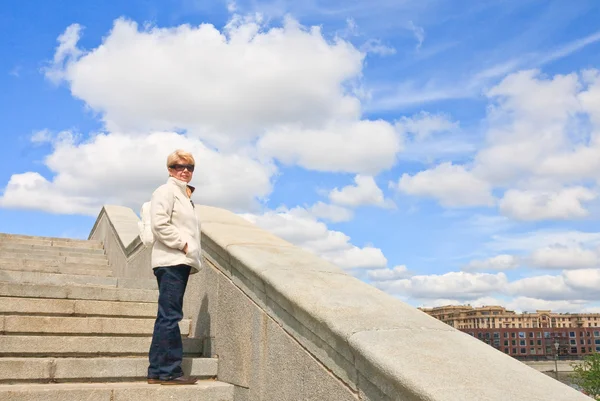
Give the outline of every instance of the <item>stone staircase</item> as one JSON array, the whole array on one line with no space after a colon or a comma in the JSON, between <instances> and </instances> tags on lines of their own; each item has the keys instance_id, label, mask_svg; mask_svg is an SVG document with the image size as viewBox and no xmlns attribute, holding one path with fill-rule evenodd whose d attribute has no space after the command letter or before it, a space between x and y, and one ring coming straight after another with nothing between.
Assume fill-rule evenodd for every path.
<instances>
[{"instance_id":1,"label":"stone staircase","mask_svg":"<svg viewBox=\"0 0 600 401\"><path fill-rule=\"evenodd\" d=\"M83 400L93 401L180 400L233 401L233 386L216 380L218 361L212 358L201 358L201 339L188 337L191 321L183 320L180 325L184 343L184 372L201 379L196 386L172 386L150 385L146 383L147 355L157 308L156 301L158 293L155 280L114 278L101 242L92 241L0 234L0 400L22 401Z\"/></svg>"}]
</instances>

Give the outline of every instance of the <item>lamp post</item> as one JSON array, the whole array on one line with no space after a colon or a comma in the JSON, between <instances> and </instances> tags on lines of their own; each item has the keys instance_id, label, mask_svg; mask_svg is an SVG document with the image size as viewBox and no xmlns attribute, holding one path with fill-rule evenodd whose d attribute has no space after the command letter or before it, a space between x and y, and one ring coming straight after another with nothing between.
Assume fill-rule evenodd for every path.
<instances>
[{"instance_id":1,"label":"lamp post","mask_svg":"<svg viewBox=\"0 0 600 401\"><path fill-rule=\"evenodd\" d=\"M556 379L559 380L558 369L558 352L560 344L559 343L557 340L555 340L554 345L556 351L555 354L555 367Z\"/></svg>"}]
</instances>

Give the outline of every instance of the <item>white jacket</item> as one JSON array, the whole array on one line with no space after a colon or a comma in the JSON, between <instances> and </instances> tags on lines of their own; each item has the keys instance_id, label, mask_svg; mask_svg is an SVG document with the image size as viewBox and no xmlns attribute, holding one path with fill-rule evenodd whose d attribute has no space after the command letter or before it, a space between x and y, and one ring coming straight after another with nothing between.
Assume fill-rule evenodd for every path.
<instances>
[{"instance_id":1,"label":"white jacket","mask_svg":"<svg viewBox=\"0 0 600 401\"><path fill-rule=\"evenodd\" d=\"M167 183L156 189L152 196L150 210L152 231L156 239L152 251L152 268L158 267L171 266L183 264L191 266L191 273L197 273L200 267L201 246L200 241L200 225L197 218L194 205L186 193L187 183L170 176ZM188 247L187 254L182 251L187 242ZM189 186L193 192L193 187Z\"/></svg>"}]
</instances>

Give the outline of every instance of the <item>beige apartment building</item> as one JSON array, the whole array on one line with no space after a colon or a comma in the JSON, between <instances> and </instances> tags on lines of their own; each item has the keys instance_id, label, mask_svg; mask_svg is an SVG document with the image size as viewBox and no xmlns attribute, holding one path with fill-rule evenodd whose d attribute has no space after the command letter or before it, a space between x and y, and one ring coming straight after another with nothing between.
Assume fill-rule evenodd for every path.
<instances>
[{"instance_id":1,"label":"beige apartment building","mask_svg":"<svg viewBox=\"0 0 600 401\"><path fill-rule=\"evenodd\" d=\"M600 313L554 313L549 310L539 310L517 314L500 306L487 306L474 308L468 304L463 306L447 306L431 308L418 308L426 313L449 325L470 335L515 358L522 360L569 359L578 359L593 353L600 353Z\"/></svg>"},{"instance_id":2,"label":"beige apartment building","mask_svg":"<svg viewBox=\"0 0 600 401\"><path fill-rule=\"evenodd\" d=\"M468 329L497 329L520 328L577 328L600 327L600 313L554 313L549 310L537 310L533 312L524 312L519 314L499 306L493 306L473 307L469 305L461 305L459 306L446 306L430 308L418 308L422 311L455 328L463 330Z\"/></svg>"}]
</instances>

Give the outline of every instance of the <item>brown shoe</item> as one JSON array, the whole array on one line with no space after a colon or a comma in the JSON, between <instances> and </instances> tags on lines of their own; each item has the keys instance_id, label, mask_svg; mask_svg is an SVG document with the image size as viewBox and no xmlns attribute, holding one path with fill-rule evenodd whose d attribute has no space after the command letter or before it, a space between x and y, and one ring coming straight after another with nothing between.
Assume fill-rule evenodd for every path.
<instances>
[{"instance_id":1,"label":"brown shoe","mask_svg":"<svg viewBox=\"0 0 600 401\"><path fill-rule=\"evenodd\" d=\"M193 378L185 378L184 376L169 380L158 380L158 382L162 385L191 385L195 384L198 380L199 379Z\"/></svg>"},{"instance_id":2,"label":"brown shoe","mask_svg":"<svg viewBox=\"0 0 600 401\"><path fill-rule=\"evenodd\" d=\"M162 381L156 378L148 378L147 381L148 384L160 384L161 382Z\"/></svg>"}]
</instances>

